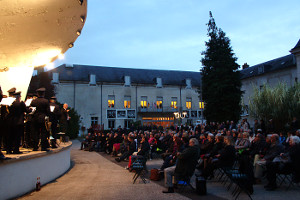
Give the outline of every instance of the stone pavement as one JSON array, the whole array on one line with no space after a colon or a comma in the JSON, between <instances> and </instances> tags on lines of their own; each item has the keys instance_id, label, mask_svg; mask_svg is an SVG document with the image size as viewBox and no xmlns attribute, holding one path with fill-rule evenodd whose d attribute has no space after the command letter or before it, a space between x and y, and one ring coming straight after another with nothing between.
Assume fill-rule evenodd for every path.
<instances>
[{"instance_id":1,"label":"stone pavement","mask_svg":"<svg viewBox=\"0 0 300 200\"><path fill-rule=\"evenodd\" d=\"M163 181L156 182L150 181L146 184L142 183L139 178L134 185L132 181L133 174L124 169L126 162L116 163L112 157L101 153L83 151L79 150L80 146L80 142L74 139L71 151L71 157L73 166L66 174L52 182L42 187L41 191L31 193L19 198L23 200L40 199L56 199L60 200L67 199L160 199L201 199L208 200L212 199L216 200L227 199L232 199L231 193L225 189L223 185L213 180L207 182L207 187L208 195L204 196L200 196L195 193L187 191L181 194L176 193L172 194L163 194L162 192L165 188L163 185ZM293 187L286 191L286 186L283 186L275 191L265 191L262 184L254 185L254 193L251 197L255 200L266 199L285 199L292 200L300 199L300 192L299 187ZM161 159L155 159L147 162L148 169L160 166L162 162ZM245 194L241 194L239 199L249 199Z\"/></svg>"},{"instance_id":2,"label":"stone pavement","mask_svg":"<svg viewBox=\"0 0 300 200\"><path fill-rule=\"evenodd\" d=\"M42 187L40 191L36 192L35 191L18 199L26 200L37 199L53 199L58 200L81 199L118 199L122 200L143 199L181 199L183 200L187 198L177 193L171 194L162 194L163 187L152 182L145 184L138 179L134 185L132 182L132 178L134 174L129 172L122 167L112 162L95 152L80 151L80 141L74 140L71 152L71 158L74 165L66 174L52 182Z\"/></svg>"}]
</instances>

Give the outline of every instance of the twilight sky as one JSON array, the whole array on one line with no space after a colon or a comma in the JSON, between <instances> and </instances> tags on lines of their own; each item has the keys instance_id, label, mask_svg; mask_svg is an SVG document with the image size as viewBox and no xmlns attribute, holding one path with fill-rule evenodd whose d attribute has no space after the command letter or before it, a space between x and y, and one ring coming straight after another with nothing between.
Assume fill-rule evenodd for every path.
<instances>
[{"instance_id":1,"label":"twilight sky","mask_svg":"<svg viewBox=\"0 0 300 200\"><path fill-rule=\"evenodd\" d=\"M73 47L66 52L64 60L55 61L55 66L65 63L104 66L134 68L197 71L201 68L201 53L205 48L205 41L207 41L207 25L209 18L209 10L213 13L217 26L223 30L229 38L234 52L238 60L238 64L243 65L246 61L250 66L288 55L290 50L294 47L300 38L300 0L264 0L260 1L254 0L178 0L88 0L87 20L81 34L76 41Z\"/></svg>"}]
</instances>

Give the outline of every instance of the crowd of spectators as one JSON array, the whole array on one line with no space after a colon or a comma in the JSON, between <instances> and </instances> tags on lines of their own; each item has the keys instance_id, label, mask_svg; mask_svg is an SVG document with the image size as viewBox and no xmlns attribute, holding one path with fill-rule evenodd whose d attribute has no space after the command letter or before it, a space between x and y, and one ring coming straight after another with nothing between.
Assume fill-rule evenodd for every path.
<instances>
[{"instance_id":1,"label":"crowd of spectators","mask_svg":"<svg viewBox=\"0 0 300 200\"><path fill-rule=\"evenodd\" d=\"M89 129L88 133L81 145L82 150L104 152L116 157L117 162L127 160L134 155L141 155L146 158L151 159L158 156L163 159L163 163L159 170L165 174L165 182L168 187L167 193L174 192L174 188L177 184L170 183L170 176L175 176L175 183L178 175L183 172L187 175L197 168L202 176L206 179L210 179L214 177L214 171L218 168L230 168L238 161L240 170L247 174L249 186L249 193L253 192L252 184L259 184L262 178L266 178L269 182L265 187L266 190L274 190L277 188L276 181L276 174L286 170L291 171L294 182L300 182L300 133L298 129L293 129L286 133L282 132L276 133L272 126L270 130L256 120L252 129L245 118L239 125L233 122L201 124L195 127L191 126L187 126L171 127L167 129L162 129L155 127L140 127L136 129L119 129L107 133L93 132L93 129ZM294 128L298 128L296 124Z\"/></svg>"}]
</instances>

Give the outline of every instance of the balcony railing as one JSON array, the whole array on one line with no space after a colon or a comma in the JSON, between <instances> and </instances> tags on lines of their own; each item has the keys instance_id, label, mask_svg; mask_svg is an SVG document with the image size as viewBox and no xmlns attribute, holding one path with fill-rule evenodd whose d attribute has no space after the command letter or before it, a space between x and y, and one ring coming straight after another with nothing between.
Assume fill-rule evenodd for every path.
<instances>
[{"instance_id":1,"label":"balcony railing","mask_svg":"<svg viewBox=\"0 0 300 200\"><path fill-rule=\"evenodd\" d=\"M148 107L138 107L138 112L169 112L173 113L174 112L178 112L179 110L178 106L177 108L173 108L169 106L164 106L161 108L159 108L150 106Z\"/></svg>"}]
</instances>

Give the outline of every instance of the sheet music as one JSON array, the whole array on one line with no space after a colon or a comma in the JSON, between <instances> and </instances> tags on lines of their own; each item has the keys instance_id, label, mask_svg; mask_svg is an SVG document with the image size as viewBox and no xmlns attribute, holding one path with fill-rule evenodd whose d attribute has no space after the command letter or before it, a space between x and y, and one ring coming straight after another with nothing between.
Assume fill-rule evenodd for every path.
<instances>
[{"instance_id":1,"label":"sheet music","mask_svg":"<svg viewBox=\"0 0 300 200\"><path fill-rule=\"evenodd\" d=\"M11 106L13 102L14 102L16 98L10 97L6 97L8 98L3 98L0 103L0 105L6 105Z\"/></svg>"},{"instance_id":2,"label":"sheet music","mask_svg":"<svg viewBox=\"0 0 300 200\"><path fill-rule=\"evenodd\" d=\"M27 99L25 102L26 107L29 107L33 99Z\"/></svg>"}]
</instances>

